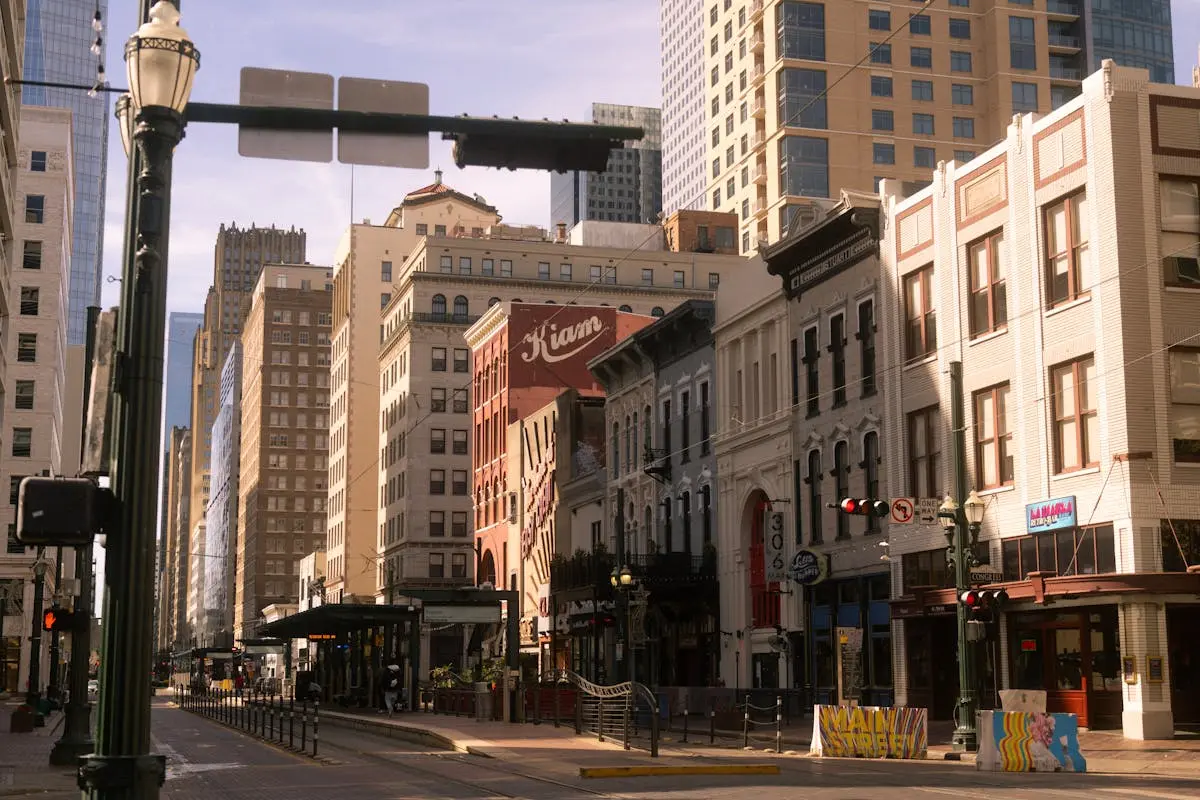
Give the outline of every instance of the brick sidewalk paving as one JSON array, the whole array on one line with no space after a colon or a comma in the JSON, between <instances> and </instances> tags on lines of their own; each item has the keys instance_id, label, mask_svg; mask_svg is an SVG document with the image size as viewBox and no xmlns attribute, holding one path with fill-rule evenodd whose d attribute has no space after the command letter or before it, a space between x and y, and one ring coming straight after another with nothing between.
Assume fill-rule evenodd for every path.
<instances>
[{"instance_id":1,"label":"brick sidewalk paving","mask_svg":"<svg viewBox=\"0 0 1200 800\"><path fill-rule=\"evenodd\" d=\"M72 767L54 767L49 764L49 754L62 730L57 726L63 718L60 711L47 716L45 728L35 728L32 733L17 734L10 733L11 715L17 704L0 704L0 798L35 796L48 800L62 798L78 798L79 791L76 785L76 770Z\"/></svg>"}]
</instances>

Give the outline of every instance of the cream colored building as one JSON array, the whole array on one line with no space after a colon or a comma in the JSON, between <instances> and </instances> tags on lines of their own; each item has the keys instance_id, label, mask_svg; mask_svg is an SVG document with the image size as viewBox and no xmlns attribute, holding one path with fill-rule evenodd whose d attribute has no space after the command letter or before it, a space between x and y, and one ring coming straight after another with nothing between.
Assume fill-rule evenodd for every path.
<instances>
[{"instance_id":1,"label":"cream colored building","mask_svg":"<svg viewBox=\"0 0 1200 800\"><path fill-rule=\"evenodd\" d=\"M264 607L275 604L293 607L300 600L295 588L300 562L325 542L328 494L332 269L318 266L265 264L249 299L251 303L241 333L242 355L241 427L234 579L233 620L235 639L253 635Z\"/></svg>"},{"instance_id":2,"label":"cream colored building","mask_svg":"<svg viewBox=\"0 0 1200 800\"><path fill-rule=\"evenodd\" d=\"M1045 3L978 0L923 5L912 2L753 0L717 3L704 3L704 65L708 208L740 214L742 252L757 248L759 240L778 242L791 214L811 215L809 198L834 197L841 188L875 192L879 178L925 183L940 160L969 160L1004 136L1013 113L1054 109L1079 92L1079 78L1086 73L1084 3L1062 0ZM866 64L854 66L877 45L882 45ZM828 97L814 100L828 88Z\"/></svg>"},{"instance_id":3,"label":"cream colored building","mask_svg":"<svg viewBox=\"0 0 1200 800\"><path fill-rule=\"evenodd\" d=\"M385 571L378 555L381 500L378 491L381 463L386 464L386 453L380 453L381 384L380 348L389 347L388 374L392 373L392 360L402 352L386 341L397 336L395 319L389 331L384 309L397 316L414 311L413 298L400 288L415 259L414 251L424 237L482 237L485 229L499 224L499 214L479 196L467 196L442 183L440 170L435 183L408 194L382 225L352 224L343 236L334 259L333 332L331 387L326 601L333 603L375 597ZM452 324L451 309L443 308L438 322L432 323L434 340L441 325ZM428 359L432 339L416 348L411 360ZM424 315L427 305L414 306ZM390 394L383 402L390 406Z\"/></svg>"},{"instance_id":4,"label":"cream colored building","mask_svg":"<svg viewBox=\"0 0 1200 800\"><path fill-rule=\"evenodd\" d=\"M158 651L177 652L190 642L191 635L187 620L187 600L189 589L190 549L189 509L191 498L189 484L191 477L191 433L186 427L172 427L169 436L166 503L166 524L161 546L166 547L164 573L160 579Z\"/></svg>"},{"instance_id":5,"label":"cream colored building","mask_svg":"<svg viewBox=\"0 0 1200 800\"><path fill-rule=\"evenodd\" d=\"M64 397L68 387L66 341L68 290L71 258L73 194L72 114L67 110L22 105L16 167L11 177L18 205L24 209L24 216L14 222L12 242L20 257L4 280L10 281L12 302L4 321L3 358L8 390L4 396L3 433L0 437L0 485L8 492L0 510L7 533L5 553L0 553L0 579L14 603L4 620L6 679L10 684L19 652L19 686L26 686L31 623L42 611L33 607L32 567L36 550L19 546L15 539L19 484L25 476L77 474L81 419L65 420L64 407L79 408ZM54 591L56 548L46 548L43 555L49 563L43 601L48 604ZM44 687L50 669L45 651L38 685ZM75 463L63 463L64 447ZM48 648L49 635L41 637L42 648ZM22 591L12 580L24 581ZM4 148L11 146L6 136ZM14 613L18 606L24 615Z\"/></svg>"},{"instance_id":6,"label":"cream colored building","mask_svg":"<svg viewBox=\"0 0 1200 800\"><path fill-rule=\"evenodd\" d=\"M1129 739L1170 738L1175 727L1200 722L1200 695L1187 665L1200 662L1199 573L1184 570L1200 561L1200 268L1200 90L1148 83L1146 72L1106 63L1084 82L1082 96L1044 118L1016 118L1004 141L969 163L944 162L935 173L933 187L906 199L885 183L881 330L887 343L881 373L888 405L885 451L887 483L906 494L938 496L952 486L954 458L948 422L953 399L948 374L952 362L962 362L969 483L986 500L981 541L1010 598L998 622L988 627L997 670L982 669L982 688L1047 689L1049 710L1078 713L1080 726L1121 728ZM955 601L940 561L946 541L937 527L893 526L890 550L901 566L893 602L897 704L952 705L954 685L938 676L939 653L953 653L953 626L936 610Z\"/></svg>"},{"instance_id":7,"label":"cream colored building","mask_svg":"<svg viewBox=\"0 0 1200 800\"><path fill-rule=\"evenodd\" d=\"M718 574L720 585L721 675L727 687L771 685L754 677L766 664L778 664L778 656L769 645L777 623L788 629L800 628L797 610L770 592L763 580L762 559L763 527L767 510L782 513L784 530L792 530L794 507L783 501L792 496L791 411L788 383L790 308L777 279L760 266L736 282L729 282L717 296L714 335L717 367L715 394L718 412L714 446L717 464Z\"/></svg>"},{"instance_id":8,"label":"cream colored building","mask_svg":"<svg viewBox=\"0 0 1200 800\"><path fill-rule=\"evenodd\" d=\"M11 389L8 384L7 342L11 318L16 311L10 285L15 263L21 256L15 230L25 211L19 204L15 185L20 169L18 162L19 122L21 111L21 87L15 83L6 83L0 90L0 206L0 311L0 448L5 447L9 434L4 420L8 404L6 396ZM19 79L22 75L25 32L25 0L3 0L0 4L0 37L4 38L0 51L0 65L5 76Z\"/></svg>"}]
</instances>

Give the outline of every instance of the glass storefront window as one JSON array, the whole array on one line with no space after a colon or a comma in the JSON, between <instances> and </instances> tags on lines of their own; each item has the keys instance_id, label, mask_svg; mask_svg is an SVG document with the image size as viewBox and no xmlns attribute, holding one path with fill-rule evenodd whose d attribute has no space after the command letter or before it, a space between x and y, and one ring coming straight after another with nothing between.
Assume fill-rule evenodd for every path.
<instances>
[{"instance_id":1,"label":"glass storefront window","mask_svg":"<svg viewBox=\"0 0 1200 800\"><path fill-rule=\"evenodd\" d=\"M1106 574L1116 572L1115 539L1113 528L1110 524L1085 528L1075 528L1028 536L1004 539L1001 545L1002 572L1006 581L1024 580L1032 572L1039 571L1061 576L1074 575Z\"/></svg>"}]
</instances>

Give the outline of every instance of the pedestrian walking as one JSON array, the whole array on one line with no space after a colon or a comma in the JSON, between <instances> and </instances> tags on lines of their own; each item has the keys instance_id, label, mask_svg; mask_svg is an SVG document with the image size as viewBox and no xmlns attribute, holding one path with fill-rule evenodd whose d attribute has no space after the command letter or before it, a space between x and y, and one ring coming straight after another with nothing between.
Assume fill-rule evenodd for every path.
<instances>
[{"instance_id":1,"label":"pedestrian walking","mask_svg":"<svg viewBox=\"0 0 1200 800\"><path fill-rule=\"evenodd\" d=\"M399 665L392 664L387 667L387 670L384 675L384 698L385 704L389 718L393 713L396 706L400 690L400 682L401 675Z\"/></svg>"}]
</instances>

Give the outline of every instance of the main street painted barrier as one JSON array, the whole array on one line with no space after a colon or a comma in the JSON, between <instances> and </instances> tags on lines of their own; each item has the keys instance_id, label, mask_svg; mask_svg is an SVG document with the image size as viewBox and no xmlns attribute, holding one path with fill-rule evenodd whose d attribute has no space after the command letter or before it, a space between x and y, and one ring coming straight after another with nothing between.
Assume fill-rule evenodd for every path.
<instances>
[{"instance_id":1,"label":"main street painted barrier","mask_svg":"<svg viewBox=\"0 0 1200 800\"><path fill-rule=\"evenodd\" d=\"M1014 772L1086 772L1086 760L1079 749L1077 716L1073 714L984 711L979 714L979 745L976 764L978 770Z\"/></svg>"},{"instance_id":2,"label":"main street painted barrier","mask_svg":"<svg viewBox=\"0 0 1200 800\"><path fill-rule=\"evenodd\" d=\"M915 708L826 706L818 705L814 707L814 727L810 750L812 755L832 757L916 759L926 758L928 743L927 709Z\"/></svg>"}]
</instances>

